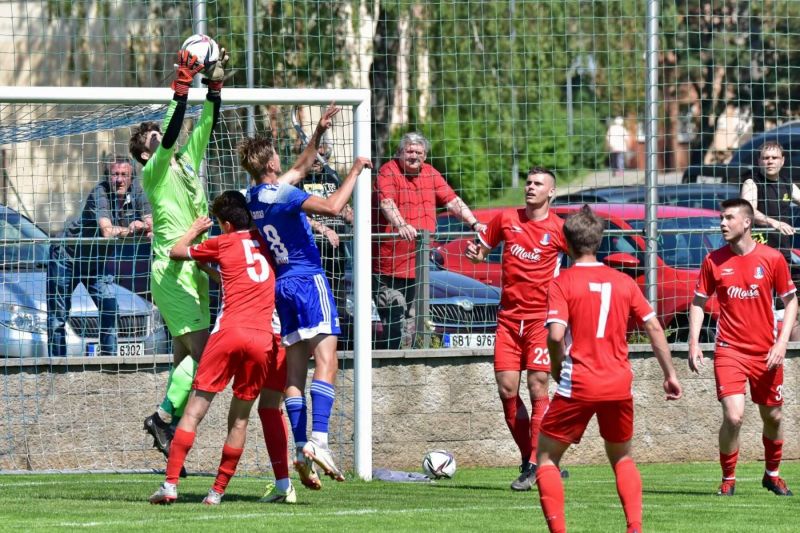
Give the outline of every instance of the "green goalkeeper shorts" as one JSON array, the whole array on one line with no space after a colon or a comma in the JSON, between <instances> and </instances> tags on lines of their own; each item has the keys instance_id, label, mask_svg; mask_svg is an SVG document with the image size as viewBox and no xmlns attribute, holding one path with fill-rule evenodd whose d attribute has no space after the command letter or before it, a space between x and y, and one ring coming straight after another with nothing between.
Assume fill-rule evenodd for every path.
<instances>
[{"instance_id":1,"label":"green goalkeeper shorts","mask_svg":"<svg viewBox=\"0 0 800 533\"><path fill-rule=\"evenodd\" d=\"M190 332L208 329L210 322L208 276L201 271L193 261L177 261L157 259L152 262L151 277L151 290L154 302L158 308L172 336L176 337Z\"/></svg>"}]
</instances>

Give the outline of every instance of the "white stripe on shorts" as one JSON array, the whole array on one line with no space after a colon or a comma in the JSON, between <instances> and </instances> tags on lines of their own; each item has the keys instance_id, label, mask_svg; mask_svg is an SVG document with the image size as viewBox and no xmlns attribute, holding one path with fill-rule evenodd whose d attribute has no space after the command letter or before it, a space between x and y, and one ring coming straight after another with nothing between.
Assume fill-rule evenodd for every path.
<instances>
[{"instance_id":1,"label":"white stripe on shorts","mask_svg":"<svg viewBox=\"0 0 800 533\"><path fill-rule=\"evenodd\" d=\"M321 274L316 274L314 277L315 284L317 288L322 313L324 322L329 323L331 322L331 315L330 302L324 276Z\"/></svg>"}]
</instances>

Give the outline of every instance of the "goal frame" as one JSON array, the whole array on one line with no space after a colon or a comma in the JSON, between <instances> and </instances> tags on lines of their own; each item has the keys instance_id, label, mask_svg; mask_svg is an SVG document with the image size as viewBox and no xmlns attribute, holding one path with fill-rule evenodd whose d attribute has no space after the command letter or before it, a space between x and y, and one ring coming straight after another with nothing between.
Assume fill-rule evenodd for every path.
<instances>
[{"instance_id":1,"label":"goal frame","mask_svg":"<svg viewBox=\"0 0 800 533\"><path fill-rule=\"evenodd\" d=\"M354 295L354 427L354 467L357 475L366 481L372 478L372 402L371 303L371 177L369 169L364 169L356 184L353 203L356 216L354 223L353 275ZM224 105L326 105L334 101L337 105L351 107L353 111L353 157L371 157L371 102L370 91L365 89L283 89L225 88L222 93ZM0 103L19 104L167 104L171 99L173 94L170 88L107 87L6 87L0 87ZM207 90L203 88L190 88L188 98L188 104L201 104L205 101Z\"/></svg>"}]
</instances>

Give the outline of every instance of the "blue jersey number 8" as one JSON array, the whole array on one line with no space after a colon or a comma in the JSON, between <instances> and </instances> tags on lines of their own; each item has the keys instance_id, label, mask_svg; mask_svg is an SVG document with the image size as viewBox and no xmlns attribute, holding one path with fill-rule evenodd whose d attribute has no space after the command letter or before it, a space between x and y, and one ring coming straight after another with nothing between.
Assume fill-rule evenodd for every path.
<instances>
[{"instance_id":1,"label":"blue jersey number 8","mask_svg":"<svg viewBox=\"0 0 800 533\"><path fill-rule=\"evenodd\" d=\"M285 246L282 242L275 227L272 225L265 225L263 228L263 233L265 238L268 242L271 251L277 264L288 264L289 259L288 256L288 252Z\"/></svg>"}]
</instances>

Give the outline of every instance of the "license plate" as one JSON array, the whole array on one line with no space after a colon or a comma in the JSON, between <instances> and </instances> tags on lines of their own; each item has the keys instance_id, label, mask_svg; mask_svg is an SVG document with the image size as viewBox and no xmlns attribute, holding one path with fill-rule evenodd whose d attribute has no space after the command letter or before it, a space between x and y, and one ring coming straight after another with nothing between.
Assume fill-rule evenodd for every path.
<instances>
[{"instance_id":1,"label":"license plate","mask_svg":"<svg viewBox=\"0 0 800 533\"><path fill-rule=\"evenodd\" d=\"M117 356L128 357L144 355L144 343L117 343ZM99 354L99 346L97 343L87 344L87 356L91 357Z\"/></svg>"},{"instance_id":2,"label":"license plate","mask_svg":"<svg viewBox=\"0 0 800 533\"><path fill-rule=\"evenodd\" d=\"M444 347L449 348L490 348L495 346L495 334L444 334L443 339Z\"/></svg>"}]
</instances>

